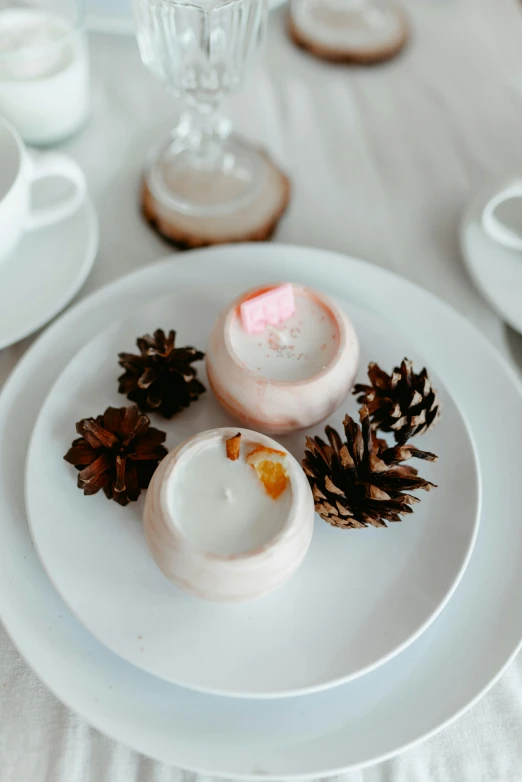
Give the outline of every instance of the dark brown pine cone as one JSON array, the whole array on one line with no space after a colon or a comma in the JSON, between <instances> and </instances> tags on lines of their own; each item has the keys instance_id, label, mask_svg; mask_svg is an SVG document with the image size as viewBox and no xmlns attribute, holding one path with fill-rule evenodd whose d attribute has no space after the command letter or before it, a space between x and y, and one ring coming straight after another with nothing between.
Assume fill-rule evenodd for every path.
<instances>
[{"instance_id":1,"label":"dark brown pine cone","mask_svg":"<svg viewBox=\"0 0 522 782\"><path fill-rule=\"evenodd\" d=\"M165 433L150 426L150 422L147 416L140 413L136 404L123 408L108 407L104 414L94 418L83 419L76 424L76 431L82 436L73 442L64 459L79 470L78 487L87 495L92 495L103 489L108 499L113 499L124 507L130 501L137 501L142 489L147 488L158 464L168 452L162 444L166 438Z\"/></svg>"},{"instance_id":2,"label":"dark brown pine cone","mask_svg":"<svg viewBox=\"0 0 522 782\"><path fill-rule=\"evenodd\" d=\"M401 515L413 513L412 505L420 500L408 492L421 489L428 491L435 485L418 476L417 469L401 463L413 457L433 462L437 457L433 454L421 451L410 445L399 445L389 448L384 440L372 436L368 409L363 406L360 411L360 427L350 416L346 415L343 423L346 441L342 442L341 437L332 427L326 426L327 443L319 437L306 438L307 446L303 467L312 489L316 510L323 519L332 525L342 528L357 528L369 526L386 527L386 521L395 522L401 521Z\"/></svg>"},{"instance_id":3,"label":"dark brown pine cone","mask_svg":"<svg viewBox=\"0 0 522 782\"><path fill-rule=\"evenodd\" d=\"M404 359L399 367L395 368L391 376L385 372L374 362L369 363L368 374L371 385L356 384L352 393L358 394L357 401L367 406L370 414L372 430L380 429L385 432L393 432L397 443L405 443L415 435L425 433L435 425L441 415L441 407L435 390L432 386L425 367L419 374L415 374L411 360Z\"/></svg>"},{"instance_id":4,"label":"dark brown pine cone","mask_svg":"<svg viewBox=\"0 0 522 782\"><path fill-rule=\"evenodd\" d=\"M170 331L167 337L162 329L157 329L153 336L147 335L137 339L137 345L140 351L140 355L125 353L119 353L119 364L125 369L125 373L119 377L119 392L125 395L145 412L156 412L169 419L178 412L187 407L205 391L205 386L196 378L197 372L192 363L204 359L204 353L192 347L175 348L176 331Z\"/></svg>"}]
</instances>

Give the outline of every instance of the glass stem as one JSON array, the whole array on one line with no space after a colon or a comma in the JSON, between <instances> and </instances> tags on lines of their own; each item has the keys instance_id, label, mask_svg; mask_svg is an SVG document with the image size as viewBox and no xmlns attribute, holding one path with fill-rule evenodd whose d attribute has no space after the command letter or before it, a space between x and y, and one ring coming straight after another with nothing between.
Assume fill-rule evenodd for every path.
<instances>
[{"instance_id":1,"label":"glass stem","mask_svg":"<svg viewBox=\"0 0 522 782\"><path fill-rule=\"evenodd\" d=\"M195 164L198 168L207 170L222 168L224 164L223 143L229 133L229 123L221 119L218 114L220 102L204 102L195 100L189 102L189 108L183 114L176 130L177 137L182 137L184 142L193 154Z\"/></svg>"}]
</instances>

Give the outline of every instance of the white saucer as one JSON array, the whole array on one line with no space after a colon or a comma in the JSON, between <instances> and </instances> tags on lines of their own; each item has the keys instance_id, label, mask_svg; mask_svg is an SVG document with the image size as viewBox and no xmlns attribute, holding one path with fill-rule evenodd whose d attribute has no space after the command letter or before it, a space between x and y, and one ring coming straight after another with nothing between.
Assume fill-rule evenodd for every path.
<instances>
[{"instance_id":1,"label":"white saucer","mask_svg":"<svg viewBox=\"0 0 522 782\"><path fill-rule=\"evenodd\" d=\"M423 632L446 604L458 582L470 556L478 522L479 482L474 450L462 416L441 380L431 374L441 396L444 415L434 431L416 440L417 446L439 454L438 463L417 462L421 475L439 486L429 494L421 492L413 515L387 529L347 531L332 528L317 517L313 539L304 564L287 584L267 597L243 604L223 605L202 601L173 586L161 573L148 550L142 527L143 501L122 508L101 494L86 499L76 486L77 471L62 459L75 435L75 421L102 413L108 405L126 405L127 399L117 393L118 353L133 351L136 337L160 327L177 331L181 343L204 349L218 313L244 289L244 285L219 284L194 288L141 306L127 319L103 332L75 356L52 388L35 426L27 460L26 503L33 541L50 579L73 612L100 641L126 660L160 678L201 691L230 696L271 698L310 693L361 676L398 653ZM366 368L371 359L390 370L406 355L415 361L419 371L426 363L390 323L346 301L338 300L354 322L361 344L360 381L366 380ZM152 415L155 426L167 431L167 447L172 448L198 431L235 424L209 391L194 405L170 421ZM278 439L301 462L306 447L303 431ZM328 421L339 430L346 411L357 417L358 402L350 396ZM324 423L306 433L324 435ZM199 375L208 388L203 367Z\"/></svg>"},{"instance_id":2,"label":"white saucer","mask_svg":"<svg viewBox=\"0 0 522 782\"><path fill-rule=\"evenodd\" d=\"M375 266L337 253L275 244L215 248L178 255L124 277L79 303L50 326L20 361L2 391L0 405L0 616L16 647L55 696L105 734L163 762L215 776L272 780L326 777L380 762L423 740L462 714L495 682L520 648L522 633L522 547L520 457L522 422L521 386L512 369L466 319L425 290ZM435 370L446 379L458 404L464 409L477 447L482 476L483 499L480 525L473 554L461 581L445 609L418 640L391 661L357 680L313 695L277 700L252 701L204 695L162 681L125 662L97 641L71 613L46 576L31 542L24 506L24 466L29 438L44 398L67 363L94 336L146 300L199 284L235 283L247 289L266 279L299 279L360 304L391 321L428 359Z\"/></svg>"},{"instance_id":3,"label":"white saucer","mask_svg":"<svg viewBox=\"0 0 522 782\"><path fill-rule=\"evenodd\" d=\"M97 252L99 239L97 219L92 203L88 199L74 215L58 223L25 235L11 256L0 264L0 349L21 340L41 327L61 311L81 288L91 269ZM39 186L39 196L45 197L43 190L45 186L43 182Z\"/></svg>"},{"instance_id":4,"label":"white saucer","mask_svg":"<svg viewBox=\"0 0 522 782\"><path fill-rule=\"evenodd\" d=\"M506 181L497 181L480 192L469 206L461 222L460 235L461 248L464 260L469 273L484 296L503 319L514 329L522 334L522 251L506 248L488 237L482 229L481 220L482 211L493 195L504 187Z\"/></svg>"}]
</instances>

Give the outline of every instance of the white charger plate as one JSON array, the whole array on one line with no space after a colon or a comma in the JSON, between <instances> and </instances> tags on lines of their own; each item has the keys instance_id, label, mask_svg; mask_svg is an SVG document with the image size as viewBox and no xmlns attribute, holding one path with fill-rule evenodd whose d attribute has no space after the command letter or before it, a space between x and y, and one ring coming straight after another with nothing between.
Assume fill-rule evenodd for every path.
<instances>
[{"instance_id":1,"label":"white charger plate","mask_svg":"<svg viewBox=\"0 0 522 782\"><path fill-rule=\"evenodd\" d=\"M510 367L463 317L422 289L375 266L326 251L274 245L247 245L188 253L146 268L118 281L80 303L49 328L19 363L0 397L0 614L10 635L25 658L55 695L104 733L152 757L193 770L220 776L255 779L311 778L345 772L387 759L438 731L469 707L491 686L518 651L522 635L522 547L520 459L522 404L520 385ZM98 332L146 299L197 283L240 282L245 288L266 279L297 279L347 297L393 321L428 358L431 366L447 379L458 404L465 409L478 451L483 481L482 517L473 556L452 599L431 627L404 652L365 677L318 694L281 700L250 701L204 695L166 683L129 665L98 643L73 616L49 582L31 545L23 499L23 471L29 437L42 401L60 370L81 347Z\"/></svg>"},{"instance_id":2,"label":"white charger plate","mask_svg":"<svg viewBox=\"0 0 522 782\"><path fill-rule=\"evenodd\" d=\"M460 229L460 241L462 254L469 273L485 298L505 321L514 329L522 334L522 251L505 247L488 236L482 228L482 213L489 200L506 186L513 178L506 180L497 180L478 193L463 216Z\"/></svg>"},{"instance_id":3,"label":"white charger plate","mask_svg":"<svg viewBox=\"0 0 522 782\"><path fill-rule=\"evenodd\" d=\"M178 342L204 348L219 312L242 291L240 283L195 288L153 301L133 312L132 316L104 331L77 353L54 385L37 420L29 450L26 477L26 504L33 540L50 579L73 612L96 638L129 662L165 680L214 694L248 697L277 697L308 693L360 676L398 653L427 627L446 603L461 576L470 555L478 521L479 492L477 464L466 426L453 400L438 378L432 378L440 393L444 416L433 432L417 440L417 445L440 455L437 464L416 461L421 475L439 485L437 491L419 493L414 515L384 530L340 531L316 518L313 540L304 564L288 583L266 598L242 604L220 605L199 600L172 585L159 570L149 552L142 529L143 498L123 509L100 494L86 499L76 486L77 471L62 459L75 435L74 422L100 413L110 405L123 406L128 400L117 393L118 353L134 351L136 337L159 328L176 329ZM354 323L361 342L360 380L364 382L369 361L374 360L390 371L406 354L420 369L425 363L390 323L347 302L339 301ZM167 447L172 448L199 431L236 423L221 409L210 391L171 421L152 415L153 423L167 432ZM305 450L304 432L278 439L301 461ZM357 401L350 396L328 421L339 430L346 411L357 417ZM324 435L324 423L307 433ZM200 365L200 377L208 388L204 367Z\"/></svg>"},{"instance_id":4,"label":"white charger plate","mask_svg":"<svg viewBox=\"0 0 522 782\"><path fill-rule=\"evenodd\" d=\"M0 349L19 341L40 328L62 310L77 293L85 281L95 260L99 241L97 217L91 202L88 198L74 214L62 221L26 234L10 256L0 264ZM44 202L53 195L53 183L43 180L38 186L40 200Z\"/></svg>"}]
</instances>

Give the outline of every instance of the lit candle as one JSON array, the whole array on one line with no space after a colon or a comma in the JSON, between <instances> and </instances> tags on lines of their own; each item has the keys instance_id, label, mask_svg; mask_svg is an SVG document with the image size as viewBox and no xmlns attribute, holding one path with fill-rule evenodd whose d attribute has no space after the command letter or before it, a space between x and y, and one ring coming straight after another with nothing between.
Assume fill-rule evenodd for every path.
<instances>
[{"instance_id":1,"label":"lit candle","mask_svg":"<svg viewBox=\"0 0 522 782\"><path fill-rule=\"evenodd\" d=\"M303 286L291 284L294 305L292 314L273 325L267 321L261 328L258 322L241 316L245 305L256 307L258 296L262 302L267 293L280 290L278 285L266 286L243 295L220 316L213 330L207 350L207 373L217 400L241 423L268 433L284 433L311 426L331 414L347 396L355 379L359 358L358 340L354 329L346 314L324 295Z\"/></svg>"},{"instance_id":2,"label":"lit candle","mask_svg":"<svg viewBox=\"0 0 522 782\"><path fill-rule=\"evenodd\" d=\"M173 451L162 461L151 482L145 503L144 528L150 549L160 569L175 584L205 599L227 602L252 599L272 591L290 578L302 562L310 544L313 529L314 503L306 477L296 460L279 444L261 434L247 430L239 430L237 459L227 455L227 442L236 435L236 429L219 429L198 434Z\"/></svg>"},{"instance_id":3,"label":"lit candle","mask_svg":"<svg viewBox=\"0 0 522 782\"><path fill-rule=\"evenodd\" d=\"M89 109L89 75L87 45L82 34L57 15L31 8L10 8L0 11L0 113L10 120L20 133L25 141L31 144L49 144L66 138L71 135L86 121Z\"/></svg>"}]
</instances>

